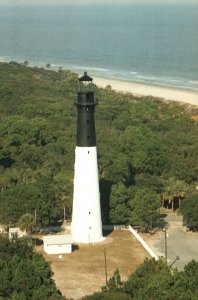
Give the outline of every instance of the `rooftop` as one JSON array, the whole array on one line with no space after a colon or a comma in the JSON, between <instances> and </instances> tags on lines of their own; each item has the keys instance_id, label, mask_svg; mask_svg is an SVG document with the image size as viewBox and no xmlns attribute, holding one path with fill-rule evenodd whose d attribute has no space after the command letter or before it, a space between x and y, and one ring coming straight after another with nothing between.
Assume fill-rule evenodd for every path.
<instances>
[{"instance_id":1,"label":"rooftop","mask_svg":"<svg viewBox=\"0 0 198 300\"><path fill-rule=\"evenodd\" d=\"M88 73L86 72L85 71L83 76L79 78L79 81L91 81L92 83L93 78L92 78L86 74Z\"/></svg>"},{"instance_id":2,"label":"rooftop","mask_svg":"<svg viewBox=\"0 0 198 300\"><path fill-rule=\"evenodd\" d=\"M43 239L44 243L47 243L49 245L55 245L68 244L72 244L73 242L72 236L70 235L51 235L47 236L44 236Z\"/></svg>"}]
</instances>

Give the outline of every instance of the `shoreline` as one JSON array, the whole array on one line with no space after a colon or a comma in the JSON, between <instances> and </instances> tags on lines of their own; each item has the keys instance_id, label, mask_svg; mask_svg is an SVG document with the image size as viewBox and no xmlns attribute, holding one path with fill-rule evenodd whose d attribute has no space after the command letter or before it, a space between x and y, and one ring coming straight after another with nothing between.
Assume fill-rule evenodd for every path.
<instances>
[{"instance_id":1,"label":"shoreline","mask_svg":"<svg viewBox=\"0 0 198 300\"><path fill-rule=\"evenodd\" d=\"M198 91L191 89L179 87L166 86L155 84L140 82L132 81L128 80L116 79L109 77L101 76L97 76L93 75L93 83L97 85L97 86L101 88L105 88L110 84L111 88L117 92L128 93L133 95L137 97L146 96L150 96L159 98L162 100L171 101L175 101L181 104L186 104L198 106ZM57 72L59 67L52 64L50 69ZM10 63L11 60L4 59L3 60L1 56L0 61L2 63ZM29 66L33 68L35 64L29 60ZM20 64L24 62L24 60L13 60ZM79 76L83 75L79 72L76 72L71 70L71 72L77 73ZM45 69L45 64L38 66ZM68 69L63 68L64 71Z\"/></svg>"},{"instance_id":2,"label":"shoreline","mask_svg":"<svg viewBox=\"0 0 198 300\"><path fill-rule=\"evenodd\" d=\"M180 103L182 103L194 105L198 106L198 91L187 89L178 88L151 84L132 82L134 81L125 81L104 77L93 76L93 83L97 85L98 87L105 88L110 84L111 88L117 92L129 93L139 97L144 96L151 96L155 97L160 98L163 100L176 101Z\"/></svg>"}]
</instances>

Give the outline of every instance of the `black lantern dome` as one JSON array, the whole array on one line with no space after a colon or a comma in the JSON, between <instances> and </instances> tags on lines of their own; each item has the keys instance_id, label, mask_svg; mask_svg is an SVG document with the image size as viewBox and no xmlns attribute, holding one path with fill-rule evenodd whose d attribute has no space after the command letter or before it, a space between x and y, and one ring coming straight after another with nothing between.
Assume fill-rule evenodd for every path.
<instances>
[{"instance_id":1,"label":"black lantern dome","mask_svg":"<svg viewBox=\"0 0 198 300\"><path fill-rule=\"evenodd\" d=\"M94 79L87 75L87 72L86 72L85 71L83 76L79 78L79 81L81 82L85 81L83 82L92 82L93 80Z\"/></svg>"},{"instance_id":2,"label":"black lantern dome","mask_svg":"<svg viewBox=\"0 0 198 300\"><path fill-rule=\"evenodd\" d=\"M93 82L92 84L93 79L89 76L88 76L86 71L83 76L79 78L79 90L77 99L75 103L77 107L78 111L77 128L77 136L76 140L77 146L84 147L91 147L96 146L95 124L94 117L95 107L98 103L98 101L94 99Z\"/></svg>"},{"instance_id":3,"label":"black lantern dome","mask_svg":"<svg viewBox=\"0 0 198 300\"><path fill-rule=\"evenodd\" d=\"M85 71L83 76L79 78L79 87L78 98L75 104L78 105L97 105L98 103L98 102L94 100L94 91L93 78L92 78L86 74L88 73L86 72Z\"/></svg>"},{"instance_id":4,"label":"black lantern dome","mask_svg":"<svg viewBox=\"0 0 198 300\"><path fill-rule=\"evenodd\" d=\"M86 72L85 71L83 76L79 78L79 92L92 92L93 90L93 82L92 84L93 78L92 78L86 74L88 73Z\"/></svg>"}]
</instances>

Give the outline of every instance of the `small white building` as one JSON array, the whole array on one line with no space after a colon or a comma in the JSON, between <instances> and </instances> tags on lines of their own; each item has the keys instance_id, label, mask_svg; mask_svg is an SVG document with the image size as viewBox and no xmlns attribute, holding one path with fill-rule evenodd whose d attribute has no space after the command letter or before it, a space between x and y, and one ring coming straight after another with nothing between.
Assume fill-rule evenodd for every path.
<instances>
[{"instance_id":1,"label":"small white building","mask_svg":"<svg viewBox=\"0 0 198 300\"><path fill-rule=\"evenodd\" d=\"M15 235L16 235L20 238L26 236L27 236L27 234L25 230L23 231L19 229L21 228L9 228L9 239L10 239Z\"/></svg>"},{"instance_id":2,"label":"small white building","mask_svg":"<svg viewBox=\"0 0 198 300\"><path fill-rule=\"evenodd\" d=\"M72 247L73 241L71 235L51 235L47 236L44 236L43 239L44 247L44 251L48 254L58 254L71 253L72 251Z\"/></svg>"}]
</instances>

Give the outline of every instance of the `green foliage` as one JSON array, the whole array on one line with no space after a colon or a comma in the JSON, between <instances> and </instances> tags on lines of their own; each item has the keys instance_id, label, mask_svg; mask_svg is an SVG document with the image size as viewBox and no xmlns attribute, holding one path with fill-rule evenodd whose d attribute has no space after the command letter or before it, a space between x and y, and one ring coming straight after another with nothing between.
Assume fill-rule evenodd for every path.
<instances>
[{"instance_id":1,"label":"green foliage","mask_svg":"<svg viewBox=\"0 0 198 300\"><path fill-rule=\"evenodd\" d=\"M25 238L20 238L14 237L13 239L9 240L7 236L0 235L0 299L36 299L65 299L56 288L54 282L51 278L53 274L48 263L44 259L41 254L34 253L30 241Z\"/></svg>"},{"instance_id":2,"label":"green foliage","mask_svg":"<svg viewBox=\"0 0 198 300\"><path fill-rule=\"evenodd\" d=\"M99 182L100 186L100 193L101 195L100 199L101 203L102 221L103 224L108 224L110 223L109 216L110 209L109 207L109 203L108 199L109 199L111 194L112 182L108 180L104 179L106 178L101 178Z\"/></svg>"},{"instance_id":3,"label":"green foliage","mask_svg":"<svg viewBox=\"0 0 198 300\"><path fill-rule=\"evenodd\" d=\"M4 223L17 222L22 215L28 213L32 214L37 208L37 222L43 226L63 217L63 208L66 207L66 217L70 220L72 205L74 156L76 127L76 109L73 104L78 90L78 78L76 74L61 69L57 72L48 69L34 68L28 67L28 62L24 61L22 65L13 62L9 63L0 63L0 160L0 185L1 189L0 208L0 218ZM193 109L189 113L186 108L174 103L166 103L152 97L143 97L139 98L132 95L115 93L110 87L101 90L95 86L95 95L101 104L96 111L96 126L99 170L101 187L102 213L103 221L108 222L128 223L131 216L132 207L130 204L133 200L138 189L154 190L159 194L166 191L170 177L188 187L195 184L198 180L198 135L197 110Z\"/></svg>"},{"instance_id":4,"label":"green foliage","mask_svg":"<svg viewBox=\"0 0 198 300\"><path fill-rule=\"evenodd\" d=\"M35 222L33 215L32 215L28 213L23 215L22 215L19 220L18 223L19 228L23 231L24 229L27 232L32 232L36 225Z\"/></svg>"},{"instance_id":5,"label":"green foliage","mask_svg":"<svg viewBox=\"0 0 198 300\"><path fill-rule=\"evenodd\" d=\"M168 290L170 287L170 283L172 282L171 277L171 269L166 264L164 260L160 259L158 262L153 259L149 259L151 260L146 259L143 264L138 267L135 272L130 275L128 279L123 285L123 291L131 295L133 299L141 299L142 296L146 299L168 299L166 297Z\"/></svg>"},{"instance_id":6,"label":"green foliage","mask_svg":"<svg viewBox=\"0 0 198 300\"><path fill-rule=\"evenodd\" d=\"M33 184L24 183L11 186L9 189L2 191L2 197L1 202L2 208L1 213L1 217L4 222L8 222L8 221L16 223L23 214L29 213L34 214L34 210L37 209L37 225L40 224L46 226L50 221L53 222L57 216L56 214L55 201L55 195L53 187L47 179L47 178L42 179L39 180L41 181Z\"/></svg>"},{"instance_id":7,"label":"green foliage","mask_svg":"<svg viewBox=\"0 0 198 300\"><path fill-rule=\"evenodd\" d=\"M191 230L198 230L198 193L193 193L195 194L190 194L187 198L182 200L181 203L180 212L181 212L183 216L183 220L184 224L185 225Z\"/></svg>"},{"instance_id":8,"label":"green foliage","mask_svg":"<svg viewBox=\"0 0 198 300\"><path fill-rule=\"evenodd\" d=\"M28 68L14 63L9 64L1 64L0 78L4 89L0 88L1 94L1 121L0 130L1 134L0 139L1 143L0 154L1 189L0 212L1 220L6 223L11 222L17 222L21 215L27 213L33 213L34 209L37 208L37 220L41 225L45 225L61 217L63 213L63 207L68 207L68 218L70 218L71 210L73 168L75 141L75 122L73 101L74 97L74 93L77 89L77 76L69 72L63 71L59 73L36 68ZM59 175L65 171L65 181L61 179L58 183ZM66 197L62 196L66 191ZM67 95L65 101L65 92Z\"/></svg>"},{"instance_id":9,"label":"green foliage","mask_svg":"<svg viewBox=\"0 0 198 300\"><path fill-rule=\"evenodd\" d=\"M158 138L153 135L152 131L149 127L141 126L128 126L125 130L123 136L123 151L127 153L127 154L131 159L131 164L136 171L136 173L149 172L150 174L161 175L163 171L166 171L167 167L167 163L168 161L166 155L165 148L162 143Z\"/></svg>"},{"instance_id":10,"label":"green foliage","mask_svg":"<svg viewBox=\"0 0 198 300\"><path fill-rule=\"evenodd\" d=\"M82 298L82 300L131 300L132 298L131 299L130 295L122 293L116 292L118 293L112 293L103 292L99 293L96 293L92 295L88 296Z\"/></svg>"},{"instance_id":11,"label":"green foliage","mask_svg":"<svg viewBox=\"0 0 198 300\"><path fill-rule=\"evenodd\" d=\"M174 299L188 300L192 299L193 300L197 299L198 295L198 262L192 261L185 266L184 271L179 272L177 269L173 269L169 266L166 263L162 258L157 261L153 259L145 259L145 261L129 276L127 281L121 281L118 269L114 274L112 278L108 281L106 286L102 288L102 292L86 297L87 300L107 299L130 299L139 300L143 299L148 300L152 299L154 300L163 299L176 300Z\"/></svg>"},{"instance_id":12,"label":"green foliage","mask_svg":"<svg viewBox=\"0 0 198 300\"><path fill-rule=\"evenodd\" d=\"M32 254L33 248L32 244L29 238L26 237L20 238L14 235L10 241L7 236L2 234L0 236L0 255L1 259L6 260L4 261L9 261L14 255L19 256L20 256L26 259L30 259L32 258Z\"/></svg>"},{"instance_id":13,"label":"green foliage","mask_svg":"<svg viewBox=\"0 0 198 300\"><path fill-rule=\"evenodd\" d=\"M127 223L130 215L130 208L128 204L129 202L130 197L129 190L123 183L118 183L120 184L114 185L113 184L112 189L110 197L110 219L112 223L116 224L120 224Z\"/></svg>"},{"instance_id":14,"label":"green foliage","mask_svg":"<svg viewBox=\"0 0 198 300\"><path fill-rule=\"evenodd\" d=\"M107 283L106 286L102 287L102 290L105 292L117 292L122 290L123 282L122 284L120 273L119 275L119 270L117 269L114 273L113 277L110 278Z\"/></svg>"},{"instance_id":15,"label":"green foliage","mask_svg":"<svg viewBox=\"0 0 198 300\"><path fill-rule=\"evenodd\" d=\"M176 180L176 179L171 177L166 180L164 184L164 196L170 198L170 199L177 196L180 197L184 196L186 192L187 192L189 188L185 181L180 180Z\"/></svg>"},{"instance_id":16,"label":"green foliage","mask_svg":"<svg viewBox=\"0 0 198 300\"><path fill-rule=\"evenodd\" d=\"M156 192L151 190L145 189L141 189L136 192L134 199L132 199L130 203L131 205L132 210L131 214L130 223L137 226L138 225L146 232L152 230L154 226L159 215L160 200L159 197Z\"/></svg>"}]
</instances>

